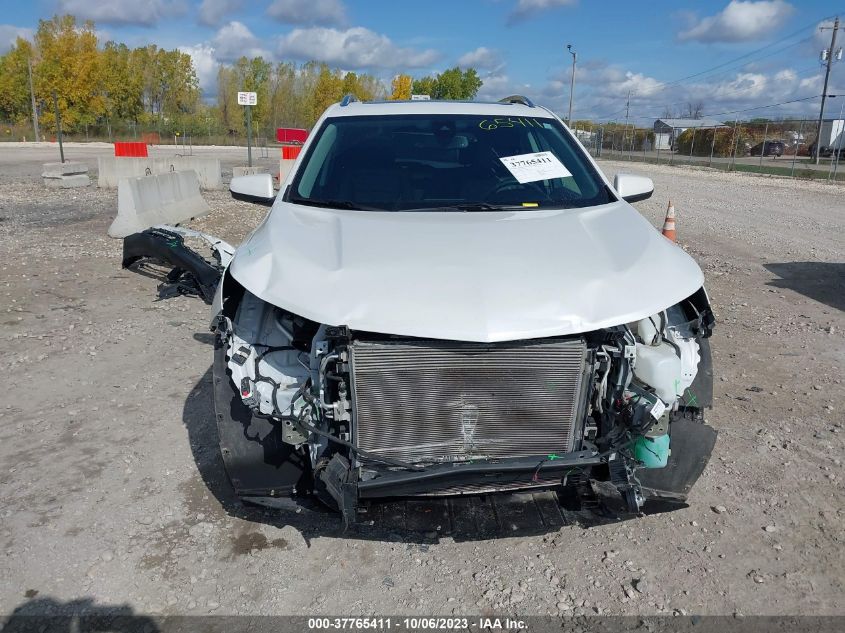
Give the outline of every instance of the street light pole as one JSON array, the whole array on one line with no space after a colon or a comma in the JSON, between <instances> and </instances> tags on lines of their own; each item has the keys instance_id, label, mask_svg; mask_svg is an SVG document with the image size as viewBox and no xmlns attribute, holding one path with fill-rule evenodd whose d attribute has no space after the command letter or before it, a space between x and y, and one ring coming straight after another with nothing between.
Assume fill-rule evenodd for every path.
<instances>
[{"instance_id":1,"label":"street light pole","mask_svg":"<svg viewBox=\"0 0 845 633\"><path fill-rule=\"evenodd\" d=\"M572 45L568 43L567 48L572 57L572 68L570 92L569 105L567 124L571 126L572 120L573 100L574 94L575 76L577 56L576 52L572 50Z\"/></svg>"}]
</instances>

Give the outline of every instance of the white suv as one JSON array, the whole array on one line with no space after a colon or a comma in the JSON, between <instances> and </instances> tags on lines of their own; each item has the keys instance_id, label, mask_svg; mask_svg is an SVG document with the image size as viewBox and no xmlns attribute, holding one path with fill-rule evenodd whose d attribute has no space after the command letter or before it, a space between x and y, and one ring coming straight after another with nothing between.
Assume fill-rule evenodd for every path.
<instances>
[{"instance_id":1,"label":"white suv","mask_svg":"<svg viewBox=\"0 0 845 633\"><path fill-rule=\"evenodd\" d=\"M586 486L597 479L613 483L633 512L652 496L682 501L708 461L716 432L702 423L702 410L711 403L712 377L708 339L714 322L698 265L681 249L663 237L629 203L652 195L650 179L620 174L612 184L557 115L518 96L491 103L421 101L362 103L350 98L329 108L318 122L275 200L269 175L232 179L233 196L272 203L272 210L234 255L219 284L214 302L216 410L223 458L237 495L260 503L315 494L353 521L357 507L370 499Z\"/></svg>"}]
</instances>

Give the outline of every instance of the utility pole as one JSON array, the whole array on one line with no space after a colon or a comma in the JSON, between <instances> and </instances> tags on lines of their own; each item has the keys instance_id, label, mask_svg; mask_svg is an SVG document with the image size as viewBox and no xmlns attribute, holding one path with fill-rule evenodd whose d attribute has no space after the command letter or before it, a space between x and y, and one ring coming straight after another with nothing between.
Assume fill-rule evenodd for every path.
<instances>
[{"instance_id":1,"label":"utility pole","mask_svg":"<svg viewBox=\"0 0 845 633\"><path fill-rule=\"evenodd\" d=\"M34 92L32 69L32 62L31 58L28 58L28 63L29 85L31 96L32 113L35 141L38 142L40 138L38 114Z\"/></svg>"},{"instance_id":2,"label":"utility pole","mask_svg":"<svg viewBox=\"0 0 845 633\"><path fill-rule=\"evenodd\" d=\"M840 23L838 15L832 28L832 32L830 48L826 51L827 57L826 69L821 100L821 104L817 130L815 154L815 164L818 165L820 160L821 142L821 133L826 99L831 68L835 54L835 47L837 34ZM825 30L831 27L821 27L821 30Z\"/></svg>"},{"instance_id":3,"label":"utility pole","mask_svg":"<svg viewBox=\"0 0 845 633\"><path fill-rule=\"evenodd\" d=\"M573 99L574 95L575 75L576 69L577 53L572 50L572 45L568 43L567 48L572 57L572 67L571 80L569 106L567 125L571 126L572 122Z\"/></svg>"},{"instance_id":4,"label":"utility pole","mask_svg":"<svg viewBox=\"0 0 845 633\"><path fill-rule=\"evenodd\" d=\"M629 118L629 111L631 91L629 90L627 95L626 104L626 115L625 130L623 144L623 150L624 148L624 143L627 138Z\"/></svg>"}]
</instances>

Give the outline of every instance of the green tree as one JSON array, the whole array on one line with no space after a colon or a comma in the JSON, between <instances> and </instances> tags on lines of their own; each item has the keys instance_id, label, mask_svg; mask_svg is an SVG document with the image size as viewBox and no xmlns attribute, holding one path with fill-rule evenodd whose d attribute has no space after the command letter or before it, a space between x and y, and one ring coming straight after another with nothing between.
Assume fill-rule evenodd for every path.
<instances>
[{"instance_id":1,"label":"green tree","mask_svg":"<svg viewBox=\"0 0 845 633\"><path fill-rule=\"evenodd\" d=\"M124 44L120 43L108 42L104 47L100 56L100 77L102 92L104 97L105 115L111 119L117 119L136 120L143 111L142 88L142 78L134 72L131 62L131 50Z\"/></svg>"},{"instance_id":2,"label":"green tree","mask_svg":"<svg viewBox=\"0 0 845 633\"><path fill-rule=\"evenodd\" d=\"M185 114L195 111L199 101L200 94L198 81L190 56L177 50L167 51L154 45L149 45L131 50L129 61L130 70L140 79L143 108L147 115L146 120L155 120L159 122L175 121Z\"/></svg>"},{"instance_id":3,"label":"green tree","mask_svg":"<svg viewBox=\"0 0 845 633\"><path fill-rule=\"evenodd\" d=\"M475 69L471 68L463 71L458 67L447 70L440 74L433 77L427 76L414 80L412 86L414 94L428 94L432 99L453 100L470 100L474 98L483 84Z\"/></svg>"},{"instance_id":4,"label":"green tree","mask_svg":"<svg viewBox=\"0 0 845 633\"><path fill-rule=\"evenodd\" d=\"M437 77L426 76L415 80L414 79L412 86L412 94L428 95L435 99Z\"/></svg>"}]
</instances>

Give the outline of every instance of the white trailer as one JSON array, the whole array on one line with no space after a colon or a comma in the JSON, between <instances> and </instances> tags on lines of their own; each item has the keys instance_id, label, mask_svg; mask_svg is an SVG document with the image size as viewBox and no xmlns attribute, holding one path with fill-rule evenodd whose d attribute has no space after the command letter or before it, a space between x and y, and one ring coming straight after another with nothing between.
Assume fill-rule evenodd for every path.
<instances>
[{"instance_id":1,"label":"white trailer","mask_svg":"<svg viewBox=\"0 0 845 633\"><path fill-rule=\"evenodd\" d=\"M819 150L821 156L826 156L831 154L835 151L840 150L845 146L845 137L842 136L845 131L845 119L831 119L822 122L821 131L818 144Z\"/></svg>"}]
</instances>

